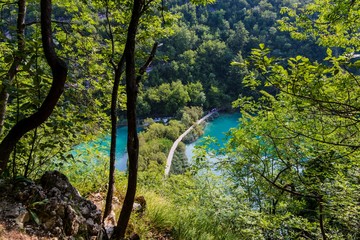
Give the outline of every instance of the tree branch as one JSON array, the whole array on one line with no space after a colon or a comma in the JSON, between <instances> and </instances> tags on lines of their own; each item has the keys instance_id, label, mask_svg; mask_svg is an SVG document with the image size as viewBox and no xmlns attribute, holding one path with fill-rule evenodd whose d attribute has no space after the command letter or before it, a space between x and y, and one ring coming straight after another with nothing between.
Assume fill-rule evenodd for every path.
<instances>
[{"instance_id":1,"label":"tree branch","mask_svg":"<svg viewBox=\"0 0 360 240\"><path fill-rule=\"evenodd\" d=\"M11 129L0 145L0 175L7 167L8 159L16 144L26 133L39 126L48 119L56 105L64 89L64 85L67 77L67 67L64 61L61 60L56 54L52 38L51 19L51 0L41 0L41 28L42 40L45 57L52 71L53 79L51 87L47 96L37 112L34 113L28 117L21 120Z\"/></svg>"},{"instance_id":2,"label":"tree branch","mask_svg":"<svg viewBox=\"0 0 360 240\"><path fill-rule=\"evenodd\" d=\"M293 195L302 197L315 199L319 199L319 196L306 195L304 194L293 191L287 188L287 186L285 186L283 187L277 184L273 181L272 181L260 172L256 171L256 172L268 182L275 187L281 190L289 193Z\"/></svg>"},{"instance_id":3,"label":"tree branch","mask_svg":"<svg viewBox=\"0 0 360 240\"><path fill-rule=\"evenodd\" d=\"M60 24L64 24L71 25L71 22L64 21L52 20L50 21L53 23ZM30 26L36 24L41 24L41 21L31 21L33 22L24 23L25 26Z\"/></svg>"},{"instance_id":4,"label":"tree branch","mask_svg":"<svg viewBox=\"0 0 360 240\"><path fill-rule=\"evenodd\" d=\"M7 101L9 97L8 90L9 86L11 86L16 75L18 70L19 66L23 60L25 53L24 54L25 48L25 25L24 25L26 14L26 0L20 0L17 2L18 6L17 27L17 52L15 55L14 60L9 69L7 73L7 76L3 82L0 93L0 135L2 132L6 116Z\"/></svg>"}]
</instances>

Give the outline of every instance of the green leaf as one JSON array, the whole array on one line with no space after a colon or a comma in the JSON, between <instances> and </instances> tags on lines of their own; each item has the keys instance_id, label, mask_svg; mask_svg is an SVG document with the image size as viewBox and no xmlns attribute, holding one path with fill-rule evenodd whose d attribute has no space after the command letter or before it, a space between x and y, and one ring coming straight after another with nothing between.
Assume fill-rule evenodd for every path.
<instances>
[{"instance_id":1,"label":"green leaf","mask_svg":"<svg viewBox=\"0 0 360 240\"><path fill-rule=\"evenodd\" d=\"M48 203L49 201L49 199L44 199L44 200L36 202L34 202L29 206L34 207L35 207L39 205L44 205Z\"/></svg>"},{"instance_id":2,"label":"green leaf","mask_svg":"<svg viewBox=\"0 0 360 240\"><path fill-rule=\"evenodd\" d=\"M34 220L36 224L40 226L41 225L41 221L35 212L29 209L28 210L29 212L33 220Z\"/></svg>"},{"instance_id":3,"label":"green leaf","mask_svg":"<svg viewBox=\"0 0 360 240\"><path fill-rule=\"evenodd\" d=\"M6 55L4 58L4 62L7 63L11 63L13 60L13 56L11 55Z\"/></svg>"},{"instance_id":4,"label":"green leaf","mask_svg":"<svg viewBox=\"0 0 360 240\"><path fill-rule=\"evenodd\" d=\"M332 55L332 50L329 48L327 48L326 52L329 57L333 56Z\"/></svg>"},{"instance_id":5,"label":"green leaf","mask_svg":"<svg viewBox=\"0 0 360 240\"><path fill-rule=\"evenodd\" d=\"M352 65L354 67L358 67L359 69L360 65L360 60L355 61Z\"/></svg>"}]
</instances>

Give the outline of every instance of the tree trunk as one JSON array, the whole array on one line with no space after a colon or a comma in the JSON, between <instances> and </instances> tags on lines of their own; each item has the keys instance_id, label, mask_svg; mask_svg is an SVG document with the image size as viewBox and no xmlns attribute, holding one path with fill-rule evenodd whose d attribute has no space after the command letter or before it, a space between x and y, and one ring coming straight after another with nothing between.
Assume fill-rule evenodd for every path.
<instances>
[{"instance_id":1,"label":"tree trunk","mask_svg":"<svg viewBox=\"0 0 360 240\"><path fill-rule=\"evenodd\" d=\"M144 0L134 0L131 19L127 34L127 39L124 52L126 64L126 83L127 105L128 134L127 147L129 163L128 168L128 183L127 190L123 205L112 239L123 239L125 235L126 229L128 224L132 209L136 192L137 182L138 161L139 147L139 142L137 134L136 117L136 104L138 89L136 78L135 61L135 52L136 34L140 18L144 4Z\"/></svg>"},{"instance_id":2,"label":"tree trunk","mask_svg":"<svg viewBox=\"0 0 360 240\"><path fill-rule=\"evenodd\" d=\"M319 205L319 218L320 226L322 237L323 240L327 240L327 237L325 231L324 225L324 221L323 204L323 200L321 196L318 201Z\"/></svg>"},{"instance_id":3,"label":"tree trunk","mask_svg":"<svg viewBox=\"0 0 360 240\"><path fill-rule=\"evenodd\" d=\"M4 124L5 123L7 103L9 97L8 88L12 83L17 72L17 69L21 63L23 59L25 48L25 38L24 34L25 28L26 4L26 0L19 0L18 3L17 29L17 44L18 42L17 52L14 58L14 60L7 74L7 78L2 83L0 94L0 134L2 133Z\"/></svg>"},{"instance_id":4,"label":"tree trunk","mask_svg":"<svg viewBox=\"0 0 360 240\"><path fill-rule=\"evenodd\" d=\"M25 134L45 122L51 114L64 90L64 86L67 76L67 67L64 61L58 58L55 51L52 39L51 22L51 0L41 0L41 26L42 42L45 56L48 63L51 68L53 79L49 93L40 107L38 111L28 117L23 119L16 124L9 132L0 144L0 175L7 167L9 157L16 144L21 138Z\"/></svg>"},{"instance_id":5,"label":"tree trunk","mask_svg":"<svg viewBox=\"0 0 360 240\"><path fill-rule=\"evenodd\" d=\"M115 159L117 135L116 130L117 132L117 106L118 90L125 60L124 54L117 67L113 65L115 73L114 82L112 93L111 106L111 138L110 155L109 178L107 195L106 200L105 208L103 216L103 221L109 215L112 209L112 201L114 189L114 185L115 179L114 180L115 169L115 165L116 159Z\"/></svg>"}]
</instances>

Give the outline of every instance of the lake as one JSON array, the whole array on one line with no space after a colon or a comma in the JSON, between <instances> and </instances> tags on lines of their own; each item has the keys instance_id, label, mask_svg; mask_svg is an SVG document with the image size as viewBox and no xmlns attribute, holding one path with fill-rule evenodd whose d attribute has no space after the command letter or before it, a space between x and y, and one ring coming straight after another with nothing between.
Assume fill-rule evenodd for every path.
<instances>
[{"instance_id":1,"label":"lake","mask_svg":"<svg viewBox=\"0 0 360 240\"><path fill-rule=\"evenodd\" d=\"M239 118L241 117L240 113L235 113L231 114L220 114L220 116L211 121L207 123L204 130L204 134L196 141L190 144L186 145L186 155L190 162L194 154L193 155L193 151L195 146L202 144L203 141L205 137L211 137L215 139L218 143L219 145L218 146L213 144L209 146L212 148L217 149L224 146L224 145L227 141L226 134L230 129L238 126L239 124Z\"/></svg>"},{"instance_id":2,"label":"lake","mask_svg":"<svg viewBox=\"0 0 360 240\"><path fill-rule=\"evenodd\" d=\"M89 156L94 159L98 159L101 157L109 160L110 144L110 135L100 138L96 140L81 144L75 147L73 153L77 156L82 156L86 157ZM125 126L117 128L117 132L116 155L115 153L116 161L116 169L123 171L127 169L127 159L126 148L128 127Z\"/></svg>"},{"instance_id":3,"label":"lake","mask_svg":"<svg viewBox=\"0 0 360 240\"><path fill-rule=\"evenodd\" d=\"M231 128L238 126L238 120L240 117L240 113L236 113L232 114L221 114L216 118L210 122L207 123L204 132L203 136L193 143L186 145L186 155L190 161L193 155L192 152L195 146L201 144L202 140L203 139L208 136L213 137L219 142L220 146L224 145L226 141L226 132ZM79 156L91 156L91 158L96 159L101 157L109 160L110 142L110 134L108 136L76 146L72 154ZM127 137L128 128L125 126L117 128L117 134L116 157L116 169L122 171L126 170L127 166L127 153L126 149ZM215 145L210 147L216 147Z\"/></svg>"}]
</instances>

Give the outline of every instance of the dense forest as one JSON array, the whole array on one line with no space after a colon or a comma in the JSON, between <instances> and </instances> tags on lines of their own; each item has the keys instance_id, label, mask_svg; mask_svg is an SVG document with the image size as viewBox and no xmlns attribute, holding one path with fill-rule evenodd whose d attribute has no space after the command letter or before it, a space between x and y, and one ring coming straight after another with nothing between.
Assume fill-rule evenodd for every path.
<instances>
[{"instance_id":1,"label":"dense forest","mask_svg":"<svg viewBox=\"0 0 360 240\"><path fill-rule=\"evenodd\" d=\"M359 239L360 225L360 122L359 61L360 2L356 0L331 1L309 0L126 0L62 1L0 0L0 192L0 239L19 239L11 229L28 234L68 239ZM224 112L241 112L240 125L227 133L227 142L223 147L211 148L215 140L207 138L204 144L196 147L193 159L186 159L185 146L203 134L203 125L194 125L204 114L219 111ZM116 170L117 127L128 126L127 145L127 171ZM191 126L195 127L176 148L169 176L164 176L167 158L172 145L184 131ZM97 139L110 136L105 148ZM95 201L94 195L101 200L96 206L85 198ZM19 214L10 213L12 208L19 209ZM86 154L78 152L85 145ZM72 185L67 188L67 178Z\"/></svg>"}]
</instances>

